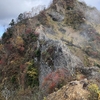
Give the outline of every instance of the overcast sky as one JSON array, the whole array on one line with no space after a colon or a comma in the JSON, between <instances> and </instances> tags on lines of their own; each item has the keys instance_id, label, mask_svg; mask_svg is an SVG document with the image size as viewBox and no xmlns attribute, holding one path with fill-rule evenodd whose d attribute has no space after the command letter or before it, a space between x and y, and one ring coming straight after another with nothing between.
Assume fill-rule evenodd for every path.
<instances>
[{"instance_id":1,"label":"overcast sky","mask_svg":"<svg viewBox=\"0 0 100 100\"><path fill-rule=\"evenodd\" d=\"M13 19L14 17L14 19L18 17L17 16L21 13L25 12L26 11L30 11L32 7L39 5L44 5L48 6L52 0L0 0L0 38L2 34L6 28L6 24L7 26L10 22L12 18ZM88 5L98 7L96 8L100 10L100 0L82 0L80 1L85 1Z\"/></svg>"}]
</instances>

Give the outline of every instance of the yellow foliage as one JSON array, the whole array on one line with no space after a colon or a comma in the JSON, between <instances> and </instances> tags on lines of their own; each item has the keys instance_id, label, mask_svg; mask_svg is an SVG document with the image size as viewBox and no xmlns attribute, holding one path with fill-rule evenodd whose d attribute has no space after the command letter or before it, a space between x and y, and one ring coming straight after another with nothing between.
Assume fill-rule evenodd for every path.
<instances>
[{"instance_id":1,"label":"yellow foliage","mask_svg":"<svg viewBox=\"0 0 100 100\"><path fill-rule=\"evenodd\" d=\"M33 63L29 62L24 63L27 65L33 65L31 64Z\"/></svg>"},{"instance_id":2,"label":"yellow foliage","mask_svg":"<svg viewBox=\"0 0 100 100\"><path fill-rule=\"evenodd\" d=\"M100 91L99 87L95 84L90 84L88 87L88 88L90 92L91 94L92 92L92 96L96 96L93 94L97 94L98 96L97 100L100 100Z\"/></svg>"},{"instance_id":3,"label":"yellow foliage","mask_svg":"<svg viewBox=\"0 0 100 100\"><path fill-rule=\"evenodd\" d=\"M18 35L15 41L17 46L18 45L23 45L24 43L23 39L19 36Z\"/></svg>"},{"instance_id":4,"label":"yellow foliage","mask_svg":"<svg viewBox=\"0 0 100 100\"><path fill-rule=\"evenodd\" d=\"M27 71L27 74L31 77L37 76L37 70L35 68L31 68L31 71Z\"/></svg>"},{"instance_id":5,"label":"yellow foliage","mask_svg":"<svg viewBox=\"0 0 100 100\"><path fill-rule=\"evenodd\" d=\"M46 100L46 97L44 97L43 100Z\"/></svg>"},{"instance_id":6,"label":"yellow foliage","mask_svg":"<svg viewBox=\"0 0 100 100\"><path fill-rule=\"evenodd\" d=\"M2 50L3 46L4 45L0 44L0 50Z\"/></svg>"}]
</instances>

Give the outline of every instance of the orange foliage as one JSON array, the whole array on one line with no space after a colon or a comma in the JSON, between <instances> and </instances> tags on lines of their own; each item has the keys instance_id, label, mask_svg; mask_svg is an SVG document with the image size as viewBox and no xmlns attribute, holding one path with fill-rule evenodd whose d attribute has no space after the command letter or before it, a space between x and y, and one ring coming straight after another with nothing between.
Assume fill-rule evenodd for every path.
<instances>
[{"instance_id":1,"label":"orange foliage","mask_svg":"<svg viewBox=\"0 0 100 100\"><path fill-rule=\"evenodd\" d=\"M69 79L71 75L70 74L66 69L62 68L60 69L55 70L57 71L52 72L45 77L43 82L42 85L44 88L46 85L48 90L49 88L49 93L53 92L55 89L56 88L61 84L63 84L65 80L65 79Z\"/></svg>"}]
</instances>

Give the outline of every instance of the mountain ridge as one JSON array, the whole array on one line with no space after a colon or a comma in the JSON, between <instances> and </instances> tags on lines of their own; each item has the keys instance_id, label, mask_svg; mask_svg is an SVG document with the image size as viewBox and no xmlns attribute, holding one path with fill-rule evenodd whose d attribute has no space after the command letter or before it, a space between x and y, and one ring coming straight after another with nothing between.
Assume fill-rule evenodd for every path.
<instances>
[{"instance_id":1,"label":"mountain ridge","mask_svg":"<svg viewBox=\"0 0 100 100\"><path fill-rule=\"evenodd\" d=\"M0 93L1 100L29 100L43 100L43 98L47 100L52 100L56 100L56 98L61 98L58 96L54 96L55 94L59 95L64 94L64 91L62 91L63 86L67 87L66 86L71 83L72 84L69 88L69 92L67 94L67 98L62 98L62 100L80 100L81 96L79 98L75 98L74 94L71 96L72 91L70 89L75 88L74 93L79 92L78 87L83 91L82 94L85 100L99 100L100 92L99 88L100 86L99 81L100 83L100 25L100 12L93 8L88 7L85 3L74 0L53 0L53 2L48 9L45 9L35 16L31 18L22 19L16 24L12 25L12 27L8 28L6 32L3 34L2 39L0 43L0 75L1 73L0 82L1 82L0 87L1 92ZM88 98L83 94L87 93L89 97ZM82 84L80 82L85 79ZM51 93L56 91L56 93L51 94ZM85 89L83 88L86 84ZM77 85L72 85L75 83ZM59 93L60 90L60 94Z\"/></svg>"}]
</instances>

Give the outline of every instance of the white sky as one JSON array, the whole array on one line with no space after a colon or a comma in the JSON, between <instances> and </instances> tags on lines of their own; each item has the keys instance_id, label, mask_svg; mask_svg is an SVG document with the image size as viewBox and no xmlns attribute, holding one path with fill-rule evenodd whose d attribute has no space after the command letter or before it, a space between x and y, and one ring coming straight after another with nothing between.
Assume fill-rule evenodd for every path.
<instances>
[{"instance_id":1,"label":"white sky","mask_svg":"<svg viewBox=\"0 0 100 100\"><path fill-rule=\"evenodd\" d=\"M100 0L79 0L81 1L85 1L87 5L94 7L95 6L99 11L100 9Z\"/></svg>"}]
</instances>

